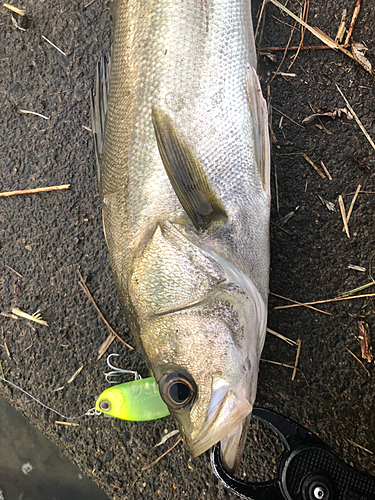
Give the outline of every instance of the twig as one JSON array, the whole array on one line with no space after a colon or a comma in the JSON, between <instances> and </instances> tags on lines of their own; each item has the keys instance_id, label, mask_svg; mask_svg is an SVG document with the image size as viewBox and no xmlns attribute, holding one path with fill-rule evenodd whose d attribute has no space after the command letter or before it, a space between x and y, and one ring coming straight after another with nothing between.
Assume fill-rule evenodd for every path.
<instances>
[{"instance_id":1,"label":"twig","mask_svg":"<svg viewBox=\"0 0 375 500\"><path fill-rule=\"evenodd\" d=\"M65 190L69 188L71 184L67 184L67 185L54 186L30 189L13 191L0 193L0 197L7 197L17 195L30 194L43 192L56 191Z\"/></svg>"},{"instance_id":2,"label":"twig","mask_svg":"<svg viewBox=\"0 0 375 500\"><path fill-rule=\"evenodd\" d=\"M362 124L355 112L341 90L337 84L335 84L337 88L344 100L350 112L354 117L355 120L361 129L363 133L367 139L374 150L375 150L375 145L373 141Z\"/></svg>"},{"instance_id":3,"label":"twig","mask_svg":"<svg viewBox=\"0 0 375 500\"><path fill-rule=\"evenodd\" d=\"M370 375L371 377L370 373L365 366L361 360L348 348L343 344L341 344L356 360L360 363L367 373L369 377Z\"/></svg>"},{"instance_id":4,"label":"twig","mask_svg":"<svg viewBox=\"0 0 375 500\"><path fill-rule=\"evenodd\" d=\"M354 60L356 60L352 54L342 46L337 43L322 31L318 28L312 27L302 20L278 1L279 0L269 0L280 9L285 12L307 29L314 35L329 47L335 50L339 50L346 54L349 57Z\"/></svg>"},{"instance_id":5,"label":"twig","mask_svg":"<svg viewBox=\"0 0 375 500\"><path fill-rule=\"evenodd\" d=\"M272 221L271 222L272 226L273 225L284 232L290 236L291 236L291 233L289 232L279 225Z\"/></svg>"},{"instance_id":6,"label":"twig","mask_svg":"<svg viewBox=\"0 0 375 500\"><path fill-rule=\"evenodd\" d=\"M150 464L147 466L142 468L141 470L144 471L150 468L160 461L163 457L173 450L182 440L182 437L180 437L176 443L164 453L155 460Z\"/></svg>"},{"instance_id":7,"label":"twig","mask_svg":"<svg viewBox=\"0 0 375 500\"><path fill-rule=\"evenodd\" d=\"M297 372L297 368L300 355L302 342L301 341L299 338L297 341L297 351L296 356L292 378L291 380L294 381Z\"/></svg>"},{"instance_id":8,"label":"twig","mask_svg":"<svg viewBox=\"0 0 375 500\"><path fill-rule=\"evenodd\" d=\"M273 330L267 327L267 332L281 339L287 343L291 345L298 345L298 343L288 338Z\"/></svg>"},{"instance_id":9,"label":"twig","mask_svg":"<svg viewBox=\"0 0 375 500\"><path fill-rule=\"evenodd\" d=\"M133 350L134 348L128 344L115 332L102 313L93 298L79 270L77 270L81 282L79 283L84 292L89 299L93 304L98 313L103 321L106 325L112 334L117 338L126 346L130 349Z\"/></svg>"},{"instance_id":10,"label":"twig","mask_svg":"<svg viewBox=\"0 0 375 500\"><path fill-rule=\"evenodd\" d=\"M346 213L345 212L345 208L343 200L342 195L339 195L338 201L343 222L345 232L346 232L348 238L350 239L350 235L348 226L347 221Z\"/></svg>"},{"instance_id":11,"label":"twig","mask_svg":"<svg viewBox=\"0 0 375 500\"><path fill-rule=\"evenodd\" d=\"M368 324L362 321L358 321L359 337L361 349L361 354L363 359L366 359L370 364L373 359L373 351L371 341L370 333Z\"/></svg>"},{"instance_id":12,"label":"twig","mask_svg":"<svg viewBox=\"0 0 375 500\"><path fill-rule=\"evenodd\" d=\"M16 274L17 275L22 278L23 278L23 276L10 266L6 265L4 266L6 267Z\"/></svg>"},{"instance_id":13,"label":"twig","mask_svg":"<svg viewBox=\"0 0 375 500\"><path fill-rule=\"evenodd\" d=\"M332 178L330 174L323 161L320 161L320 163L326 175L331 182L332 180Z\"/></svg>"},{"instance_id":14,"label":"twig","mask_svg":"<svg viewBox=\"0 0 375 500\"><path fill-rule=\"evenodd\" d=\"M302 306L306 306L318 304L336 302L346 300L356 299L363 298L375 297L375 293L371 294L365 294L347 297L338 297L331 299L316 301L307 303L303 303L293 304L282 306L278 306L274 307L275 310L293 308Z\"/></svg>"},{"instance_id":15,"label":"twig","mask_svg":"<svg viewBox=\"0 0 375 500\"><path fill-rule=\"evenodd\" d=\"M282 299L285 300L289 301L300 306L304 306L305 307L316 311L327 315L332 315L331 313L318 309L309 305L304 304L300 302L296 301L292 299L287 298L283 296L270 292L270 295L272 295Z\"/></svg>"},{"instance_id":16,"label":"twig","mask_svg":"<svg viewBox=\"0 0 375 500\"><path fill-rule=\"evenodd\" d=\"M42 118L46 120L49 120L50 118L46 116L39 113L27 110L20 109L19 112L25 114L31 114Z\"/></svg>"},{"instance_id":17,"label":"twig","mask_svg":"<svg viewBox=\"0 0 375 500\"><path fill-rule=\"evenodd\" d=\"M325 179L326 177L324 173L313 163L307 155L303 153L302 155L305 160L312 166L322 179Z\"/></svg>"},{"instance_id":18,"label":"twig","mask_svg":"<svg viewBox=\"0 0 375 500\"><path fill-rule=\"evenodd\" d=\"M281 111L273 106L272 105L272 109L279 113L293 123L299 127L305 130L306 130L306 128L292 119Z\"/></svg>"},{"instance_id":19,"label":"twig","mask_svg":"<svg viewBox=\"0 0 375 500\"><path fill-rule=\"evenodd\" d=\"M361 5L361 0L357 0L356 3L348 31L344 44L344 47L347 47L349 44L356 21L358 17Z\"/></svg>"},{"instance_id":20,"label":"twig","mask_svg":"<svg viewBox=\"0 0 375 500\"><path fill-rule=\"evenodd\" d=\"M67 57L67 54L64 52L58 47L48 39L44 36L42 34L42 38L45 40L52 46L57 50L63 55L66 57Z\"/></svg>"}]
</instances>

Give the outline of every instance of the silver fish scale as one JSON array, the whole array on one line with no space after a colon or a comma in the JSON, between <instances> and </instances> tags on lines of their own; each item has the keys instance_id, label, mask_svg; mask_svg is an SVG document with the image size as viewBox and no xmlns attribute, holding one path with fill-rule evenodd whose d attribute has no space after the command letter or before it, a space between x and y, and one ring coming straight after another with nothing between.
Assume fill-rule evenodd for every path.
<instances>
[{"instance_id":1,"label":"silver fish scale","mask_svg":"<svg viewBox=\"0 0 375 500\"><path fill-rule=\"evenodd\" d=\"M133 0L121 3L118 8L111 73L111 80L102 163L102 191L104 198L104 223L111 254L111 262L118 283L125 272L129 273L133 255L148 237L158 221L175 220L184 212L170 184L161 161L151 120L151 105L158 105L167 112L187 139L202 162L212 184L234 222L222 240L225 244L215 242L216 250L232 260L247 274L251 275L264 296L266 287L261 281L265 266L258 262L249 262L249 255L254 259L254 244L262 244L256 226L264 227L264 220L255 219L253 214L264 213L265 201L252 150L252 125L246 94L246 63L255 64L255 55L251 50L252 30L249 1L181 1L141 2Z\"/></svg>"}]
</instances>

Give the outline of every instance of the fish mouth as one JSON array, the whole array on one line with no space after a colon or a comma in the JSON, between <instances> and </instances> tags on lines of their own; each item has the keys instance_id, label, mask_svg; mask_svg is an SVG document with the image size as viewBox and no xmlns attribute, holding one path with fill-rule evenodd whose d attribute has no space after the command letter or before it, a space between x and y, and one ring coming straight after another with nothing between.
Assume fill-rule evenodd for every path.
<instances>
[{"instance_id":1,"label":"fish mouth","mask_svg":"<svg viewBox=\"0 0 375 500\"><path fill-rule=\"evenodd\" d=\"M242 435L243 420L252 412L252 406L246 396L239 391L227 386L213 392L208 412L204 423L196 436L184 436L187 448L193 457L198 456L209 449L219 441L225 440L221 443L224 444L223 462L228 469L232 469L232 456L238 456L237 451L241 440L235 438ZM233 445L229 454L227 444L229 442ZM229 459L224 459L227 454Z\"/></svg>"}]
</instances>

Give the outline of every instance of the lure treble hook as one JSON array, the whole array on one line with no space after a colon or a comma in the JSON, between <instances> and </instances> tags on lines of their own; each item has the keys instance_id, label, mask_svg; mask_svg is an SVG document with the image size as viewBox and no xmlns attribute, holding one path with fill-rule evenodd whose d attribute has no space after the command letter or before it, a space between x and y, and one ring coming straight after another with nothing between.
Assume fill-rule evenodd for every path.
<instances>
[{"instance_id":1,"label":"lure treble hook","mask_svg":"<svg viewBox=\"0 0 375 500\"><path fill-rule=\"evenodd\" d=\"M119 355L120 354L113 353L109 355L108 356L106 362L111 371L107 373L105 373L105 378L108 383L118 383L114 380L110 380L111 377L117 377L121 374L131 374L135 376L134 380L141 380L142 378L140 374L138 372L131 370L122 369L111 364L110 359L113 356L118 357Z\"/></svg>"}]
</instances>

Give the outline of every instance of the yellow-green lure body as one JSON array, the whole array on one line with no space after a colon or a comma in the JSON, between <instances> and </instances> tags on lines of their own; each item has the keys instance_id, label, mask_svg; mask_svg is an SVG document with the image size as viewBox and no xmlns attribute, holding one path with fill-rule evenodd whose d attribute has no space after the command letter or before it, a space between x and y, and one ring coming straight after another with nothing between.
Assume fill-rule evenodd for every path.
<instances>
[{"instance_id":1,"label":"yellow-green lure body","mask_svg":"<svg viewBox=\"0 0 375 500\"><path fill-rule=\"evenodd\" d=\"M158 385L153 377L150 377L113 386L105 390L98 398L95 405L96 409L106 415L125 420L132 421L146 421L158 419L169 415L169 411L162 399L160 395Z\"/></svg>"}]
</instances>

